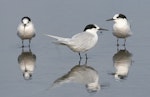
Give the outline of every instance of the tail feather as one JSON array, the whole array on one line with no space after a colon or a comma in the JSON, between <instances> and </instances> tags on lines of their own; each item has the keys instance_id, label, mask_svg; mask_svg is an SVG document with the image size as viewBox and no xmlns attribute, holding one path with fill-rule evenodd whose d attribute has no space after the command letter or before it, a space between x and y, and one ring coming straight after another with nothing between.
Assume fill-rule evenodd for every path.
<instances>
[{"instance_id":1,"label":"tail feather","mask_svg":"<svg viewBox=\"0 0 150 97\"><path fill-rule=\"evenodd\" d=\"M65 38L57 36L51 35L45 35L48 36L57 40L57 41L53 43L58 43L63 45L67 45L69 42L70 38Z\"/></svg>"}]
</instances>

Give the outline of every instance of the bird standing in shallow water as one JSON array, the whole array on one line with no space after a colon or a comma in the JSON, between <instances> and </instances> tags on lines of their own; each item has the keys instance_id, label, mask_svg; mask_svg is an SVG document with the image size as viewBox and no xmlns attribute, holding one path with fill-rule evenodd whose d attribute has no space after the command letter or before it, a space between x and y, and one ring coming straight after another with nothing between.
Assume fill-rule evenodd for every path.
<instances>
[{"instance_id":1,"label":"bird standing in shallow water","mask_svg":"<svg viewBox=\"0 0 150 97\"><path fill-rule=\"evenodd\" d=\"M96 44L98 40L98 37L97 32L100 30L106 30L108 29L104 29L99 27L95 24L90 24L86 26L83 32L77 34L73 36L71 37L73 38L65 38L51 35L47 35L47 36L57 39L56 43L63 45L65 45L71 49L73 51L78 53L80 57L80 59L82 58L80 54L81 52L85 52L94 47ZM85 54L86 56L87 59L87 54Z\"/></svg>"},{"instance_id":2,"label":"bird standing in shallow water","mask_svg":"<svg viewBox=\"0 0 150 97\"><path fill-rule=\"evenodd\" d=\"M24 40L28 39L29 41L29 45L30 47L31 40L34 36L35 38L35 29L33 23L32 23L30 18L27 16L26 16L21 19L21 23L19 25L17 29L18 30L17 33L18 37L19 36L22 41L22 47L24 47Z\"/></svg>"},{"instance_id":3,"label":"bird standing in shallow water","mask_svg":"<svg viewBox=\"0 0 150 97\"><path fill-rule=\"evenodd\" d=\"M113 20L115 22L113 26L113 35L117 37L117 46L119 46L119 42L118 44L119 38L123 38L124 40L124 45L125 47L126 39L126 38L132 35L131 28L126 16L122 14L115 14L113 18L106 20L107 21L112 21Z\"/></svg>"}]
</instances>

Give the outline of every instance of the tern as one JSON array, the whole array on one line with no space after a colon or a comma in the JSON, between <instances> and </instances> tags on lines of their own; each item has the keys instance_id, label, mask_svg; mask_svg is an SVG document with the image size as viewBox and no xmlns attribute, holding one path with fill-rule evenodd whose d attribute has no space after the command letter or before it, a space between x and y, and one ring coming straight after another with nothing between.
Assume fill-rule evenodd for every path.
<instances>
[{"instance_id":1,"label":"tern","mask_svg":"<svg viewBox=\"0 0 150 97\"><path fill-rule=\"evenodd\" d=\"M97 33L99 30L104 30L108 31L107 29L101 28L95 24L91 24L87 25L84 29L84 31L75 35L70 38L65 38L57 36L51 35L46 35L53 38L57 40L56 43L61 44L59 45L64 45L68 47L73 51L78 53L80 57L80 59L82 58L80 54L81 52L85 52L94 47L96 44L98 40L98 36ZM87 54L85 54L86 56L87 59Z\"/></svg>"},{"instance_id":2,"label":"tern","mask_svg":"<svg viewBox=\"0 0 150 97\"><path fill-rule=\"evenodd\" d=\"M19 25L17 29L17 34L20 38L22 41L22 47L24 47L24 40L28 40L27 39L29 40L29 45L30 47L31 40L34 36L35 38L35 29L33 24L31 20L28 16L26 16L21 19L21 23Z\"/></svg>"},{"instance_id":3,"label":"tern","mask_svg":"<svg viewBox=\"0 0 150 97\"><path fill-rule=\"evenodd\" d=\"M123 14L115 14L113 18L106 20L107 21L114 21L113 30L113 35L117 37L117 46L119 46L119 42L118 44L119 38L123 38L124 40L124 45L125 47L126 39L126 38L132 35L130 23L128 21L127 17Z\"/></svg>"}]
</instances>

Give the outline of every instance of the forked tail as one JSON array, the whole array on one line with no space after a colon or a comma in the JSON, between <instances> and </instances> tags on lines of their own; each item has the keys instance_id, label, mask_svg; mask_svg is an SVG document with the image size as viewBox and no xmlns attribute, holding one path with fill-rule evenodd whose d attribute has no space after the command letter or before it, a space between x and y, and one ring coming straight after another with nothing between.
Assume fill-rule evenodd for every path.
<instances>
[{"instance_id":1,"label":"forked tail","mask_svg":"<svg viewBox=\"0 0 150 97\"><path fill-rule=\"evenodd\" d=\"M57 36L45 34L45 35L50 37L56 39L57 41L53 43L56 43L64 45L70 44L69 43L70 38L65 38Z\"/></svg>"}]
</instances>

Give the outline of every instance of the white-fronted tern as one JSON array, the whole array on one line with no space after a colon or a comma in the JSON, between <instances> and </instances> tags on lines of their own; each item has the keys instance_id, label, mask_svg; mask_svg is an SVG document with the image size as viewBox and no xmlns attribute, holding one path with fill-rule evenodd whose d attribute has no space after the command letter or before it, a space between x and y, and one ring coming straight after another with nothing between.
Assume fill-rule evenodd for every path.
<instances>
[{"instance_id":1,"label":"white-fronted tern","mask_svg":"<svg viewBox=\"0 0 150 97\"><path fill-rule=\"evenodd\" d=\"M33 23L32 23L30 18L27 16L26 16L21 19L21 23L19 25L17 29L18 30L17 33L18 37L19 36L22 41L22 47L24 47L24 40L28 39L29 41L29 45L30 47L31 40L34 36L35 38L35 29Z\"/></svg>"},{"instance_id":2,"label":"white-fronted tern","mask_svg":"<svg viewBox=\"0 0 150 97\"><path fill-rule=\"evenodd\" d=\"M82 52L86 52L87 51L95 46L98 40L98 37L97 32L100 30L106 30L107 32L107 29L101 28L99 27L95 24L90 24L86 26L83 32L77 34L73 36L71 37L73 38L65 38L52 35L46 35L48 36L56 39L57 40L56 43L63 45L65 45L71 49L73 51L78 53L81 59L81 57L80 53ZM85 54L86 56L87 59L87 54Z\"/></svg>"},{"instance_id":3,"label":"white-fronted tern","mask_svg":"<svg viewBox=\"0 0 150 97\"><path fill-rule=\"evenodd\" d=\"M131 28L131 27L128 21L126 16L122 14L115 14L113 18L106 20L107 21L112 21L113 20L115 22L113 26L113 35L117 37L117 46L119 46L119 42L118 44L119 38L123 38L124 40L124 45L125 47L126 39L126 38L132 35Z\"/></svg>"}]
</instances>

